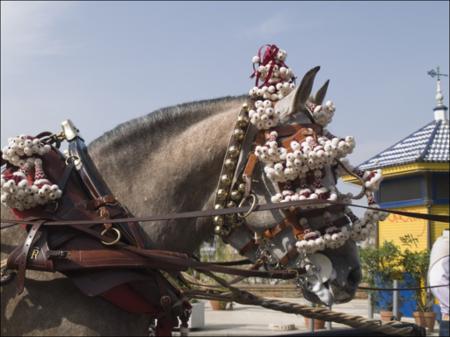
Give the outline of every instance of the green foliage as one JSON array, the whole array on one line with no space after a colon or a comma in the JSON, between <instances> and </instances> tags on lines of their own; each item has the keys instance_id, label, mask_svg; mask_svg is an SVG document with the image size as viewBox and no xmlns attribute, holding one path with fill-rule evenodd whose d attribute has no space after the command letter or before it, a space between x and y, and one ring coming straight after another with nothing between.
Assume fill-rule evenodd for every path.
<instances>
[{"instance_id":1,"label":"green foliage","mask_svg":"<svg viewBox=\"0 0 450 337\"><path fill-rule=\"evenodd\" d=\"M396 245L391 241L385 241L379 248L373 247L364 248L360 250L360 256L363 273L363 281L368 283L370 287L375 287L375 277L380 277L382 281L389 282L399 278L399 274L403 272L408 272L412 277L415 282L415 286L420 287L425 285L428 271L430 254L428 250L417 251L418 243L418 239L410 234L407 234L399 238L404 249ZM432 297L425 289L419 289L415 291L415 298L417 302L417 311L431 311L433 302ZM378 291L373 291L372 294L376 301Z\"/></svg>"},{"instance_id":2,"label":"green foliage","mask_svg":"<svg viewBox=\"0 0 450 337\"><path fill-rule=\"evenodd\" d=\"M395 279L400 271L399 266L399 261L401 257L401 253L399 247L395 245L392 241L386 241L379 248L373 247L361 248L360 252L360 256L363 273L363 281L367 282L371 287L375 286L375 275L379 275L382 279L384 281Z\"/></svg>"},{"instance_id":3,"label":"green foliage","mask_svg":"<svg viewBox=\"0 0 450 337\"><path fill-rule=\"evenodd\" d=\"M401 252L398 246L397 246L391 241L384 241L382 245L379 248L371 246L360 249L360 256L363 275L363 281L367 283L371 287L376 287L376 278L389 283L394 279L398 278L399 272L399 261L401 258ZM372 297L375 302L379 300L379 295L378 291L369 291ZM392 310L392 303L389 307L384 309Z\"/></svg>"},{"instance_id":4,"label":"green foliage","mask_svg":"<svg viewBox=\"0 0 450 337\"><path fill-rule=\"evenodd\" d=\"M406 249L401 254L402 260L402 264L405 270L410 273L415 282L416 286L419 287L426 284L430 258L430 252L427 250L417 251L410 248L417 248L418 240L410 235L405 235L399 238ZM422 312L431 311L433 302L430 293L425 289L419 289L415 291L415 296L417 303L417 310Z\"/></svg>"}]
</instances>

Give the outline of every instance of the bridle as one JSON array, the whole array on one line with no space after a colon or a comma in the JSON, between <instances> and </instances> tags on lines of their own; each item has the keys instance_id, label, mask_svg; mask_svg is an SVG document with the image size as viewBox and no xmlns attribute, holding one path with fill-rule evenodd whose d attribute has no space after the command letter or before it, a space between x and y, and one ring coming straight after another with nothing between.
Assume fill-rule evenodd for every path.
<instances>
[{"instance_id":1,"label":"bridle","mask_svg":"<svg viewBox=\"0 0 450 337\"><path fill-rule=\"evenodd\" d=\"M253 105L252 101L243 104L238 114L225 154L215 196L214 209L221 209L248 206L248 211L244 213L230 214L222 216L218 215L213 218L215 233L225 242L235 247L240 253L255 261L255 265L263 266L268 270L274 270L287 268L302 271L297 278L297 284L304 287L320 277L317 265L312 262L308 255L292 247L281 258L277 258L273 252L276 245L273 241L280 233L290 228L295 238L299 239L309 235L310 230L299 224L299 216L293 210L283 210L284 220L274 227L261 231L255 231L247 225L247 218L255 209L257 205L257 197L252 188L252 175L258 162L258 158L255 154L255 145L263 145L264 139L264 131L255 132L254 127L250 124L248 115L249 105ZM343 216L332 224L343 227L358 219L347 207L336 205L318 205L319 208L305 209L301 211L301 217L322 217L325 212L343 212ZM341 161L335 160L341 169L361 182L361 191L355 196L349 196L344 200L351 203L350 199L359 199L366 195L373 203L373 196L365 189L363 178L349 170ZM298 124L291 124L283 127L274 128L283 131L286 138L303 127ZM307 116L313 123L306 125L322 132L322 127L314 122L311 111L308 110ZM247 237L247 243L243 246L236 242L242 240L242 235ZM313 283L308 288L314 288ZM335 184L337 179L334 176Z\"/></svg>"}]
</instances>

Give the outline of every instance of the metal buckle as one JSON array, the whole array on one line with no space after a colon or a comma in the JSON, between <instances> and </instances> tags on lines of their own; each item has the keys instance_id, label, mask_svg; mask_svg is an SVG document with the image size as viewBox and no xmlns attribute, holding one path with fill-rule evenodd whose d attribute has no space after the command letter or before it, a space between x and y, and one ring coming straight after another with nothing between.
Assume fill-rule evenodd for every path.
<instances>
[{"instance_id":1,"label":"metal buckle","mask_svg":"<svg viewBox=\"0 0 450 337\"><path fill-rule=\"evenodd\" d=\"M105 228L101 233L102 236L106 234L109 230L113 230L117 235L116 239L110 242L101 241L101 243L108 246L113 245L114 245L119 242L119 241L121 238L121 232L116 228L113 227L109 228Z\"/></svg>"},{"instance_id":2,"label":"metal buckle","mask_svg":"<svg viewBox=\"0 0 450 337\"><path fill-rule=\"evenodd\" d=\"M70 155L65 159L65 163L66 165L73 164L76 166L77 166L80 161L80 158L78 156L74 155Z\"/></svg>"}]
</instances>

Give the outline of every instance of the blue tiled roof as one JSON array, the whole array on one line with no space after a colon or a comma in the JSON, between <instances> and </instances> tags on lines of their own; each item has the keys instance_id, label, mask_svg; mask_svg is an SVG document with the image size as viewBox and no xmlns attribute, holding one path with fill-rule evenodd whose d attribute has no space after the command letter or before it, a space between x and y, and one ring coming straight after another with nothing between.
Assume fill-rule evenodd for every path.
<instances>
[{"instance_id":1,"label":"blue tiled roof","mask_svg":"<svg viewBox=\"0 0 450 337\"><path fill-rule=\"evenodd\" d=\"M358 168L365 170L419 162L449 162L449 124L448 120L435 120L383 151L359 165Z\"/></svg>"}]
</instances>

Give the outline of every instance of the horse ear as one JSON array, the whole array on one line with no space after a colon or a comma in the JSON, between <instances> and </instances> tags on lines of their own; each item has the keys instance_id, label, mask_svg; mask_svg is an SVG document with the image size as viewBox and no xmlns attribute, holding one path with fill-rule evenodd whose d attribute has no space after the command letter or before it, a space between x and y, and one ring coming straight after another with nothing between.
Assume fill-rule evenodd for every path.
<instances>
[{"instance_id":1,"label":"horse ear","mask_svg":"<svg viewBox=\"0 0 450 337\"><path fill-rule=\"evenodd\" d=\"M314 98L314 103L318 105L321 105L326 95L329 83L329 80L327 80L324 84L317 92Z\"/></svg>"},{"instance_id":2,"label":"horse ear","mask_svg":"<svg viewBox=\"0 0 450 337\"><path fill-rule=\"evenodd\" d=\"M279 113L280 118L281 122L285 122L295 113L302 112L303 110L310 120L311 118L308 111L305 107L307 101L310 97L315 77L317 73L320 69L320 66L317 66L306 73L303 78L300 85L298 86L292 91L283 99L276 103L276 108Z\"/></svg>"},{"instance_id":3,"label":"horse ear","mask_svg":"<svg viewBox=\"0 0 450 337\"><path fill-rule=\"evenodd\" d=\"M299 86L295 92L295 95L292 103L291 110L296 112L304 110L305 104L310 96L314 82L315 77L317 73L320 69L320 66L316 66L307 72L304 76Z\"/></svg>"}]
</instances>

